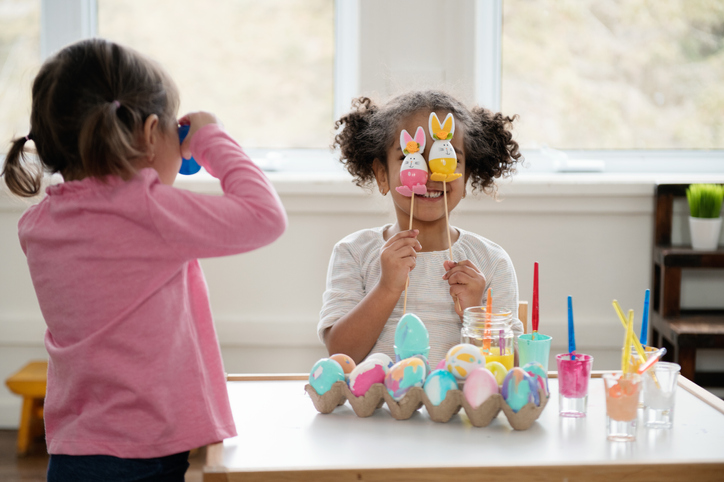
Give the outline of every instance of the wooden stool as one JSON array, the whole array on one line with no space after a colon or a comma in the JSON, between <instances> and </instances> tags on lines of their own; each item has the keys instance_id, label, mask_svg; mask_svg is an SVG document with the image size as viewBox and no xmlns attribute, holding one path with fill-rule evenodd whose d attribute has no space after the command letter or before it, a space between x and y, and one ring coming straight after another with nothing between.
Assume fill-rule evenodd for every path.
<instances>
[{"instance_id":1,"label":"wooden stool","mask_svg":"<svg viewBox=\"0 0 724 482\"><path fill-rule=\"evenodd\" d=\"M48 361L31 361L17 372L8 378L5 383L11 391L23 397L23 402L17 442L17 454L23 455L27 453L31 439L43 432L43 405L46 392Z\"/></svg>"}]
</instances>

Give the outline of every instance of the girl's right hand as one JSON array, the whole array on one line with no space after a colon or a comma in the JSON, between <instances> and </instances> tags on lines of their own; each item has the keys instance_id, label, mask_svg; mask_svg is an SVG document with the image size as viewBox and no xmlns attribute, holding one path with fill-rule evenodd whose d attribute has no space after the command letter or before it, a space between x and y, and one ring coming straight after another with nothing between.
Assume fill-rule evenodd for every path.
<instances>
[{"instance_id":1,"label":"girl's right hand","mask_svg":"<svg viewBox=\"0 0 724 482\"><path fill-rule=\"evenodd\" d=\"M187 159L191 158L190 145L191 140L196 131L208 124L220 124L219 120L213 113L202 111L197 111L185 115L178 120L178 125L190 125L189 131L181 146L181 153L184 158Z\"/></svg>"},{"instance_id":2,"label":"girl's right hand","mask_svg":"<svg viewBox=\"0 0 724 482\"><path fill-rule=\"evenodd\" d=\"M418 230L408 230L396 234L389 239L381 249L381 277L379 282L379 286L399 296L405 289L406 282L410 271L415 268L417 252L422 250L421 245L417 239Z\"/></svg>"}]
</instances>

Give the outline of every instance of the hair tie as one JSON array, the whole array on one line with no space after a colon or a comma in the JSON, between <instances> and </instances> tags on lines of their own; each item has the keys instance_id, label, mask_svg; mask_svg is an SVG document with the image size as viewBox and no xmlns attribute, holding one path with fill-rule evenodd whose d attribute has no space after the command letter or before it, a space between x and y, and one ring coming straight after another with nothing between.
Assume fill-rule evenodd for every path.
<instances>
[{"instance_id":1,"label":"hair tie","mask_svg":"<svg viewBox=\"0 0 724 482\"><path fill-rule=\"evenodd\" d=\"M114 100L113 103L115 105L116 109L120 108L120 102L118 100Z\"/></svg>"},{"instance_id":2,"label":"hair tie","mask_svg":"<svg viewBox=\"0 0 724 482\"><path fill-rule=\"evenodd\" d=\"M32 139L32 135L30 132L29 134L25 136L25 138L26 142L32 140L33 138Z\"/></svg>"}]
</instances>

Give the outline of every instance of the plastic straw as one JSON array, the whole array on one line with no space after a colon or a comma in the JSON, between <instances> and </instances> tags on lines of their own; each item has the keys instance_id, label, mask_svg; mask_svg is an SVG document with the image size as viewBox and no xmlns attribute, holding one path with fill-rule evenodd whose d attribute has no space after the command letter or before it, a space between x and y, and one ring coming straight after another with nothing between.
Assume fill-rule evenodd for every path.
<instances>
[{"instance_id":1,"label":"plastic straw","mask_svg":"<svg viewBox=\"0 0 724 482\"><path fill-rule=\"evenodd\" d=\"M642 321L640 337L640 341L642 345L647 345L648 327L649 310L650 300L650 291L648 288L645 292L645 296Z\"/></svg>"},{"instance_id":2,"label":"plastic straw","mask_svg":"<svg viewBox=\"0 0 724 482\"><path fill-rule=\"evenodd\" d=\"M635 348L637 353L642 360L646 362L647 358L645 352L641 344L635 334L633 336L633 345ZM622 324L625 329L627 328L627 321L625 316L617 300L613 300L613 305L616 312Z\"/></svg>"},{"instance_id":3,"label":"plastic straw","mask_svg":"<svg viewBox=\"0 0 724 482\"><path fill-rule=\"evenodd\" d=\"M576 349L575 336L573 316L572 301L572 297L568 295L568 346L571 360L575 360L575 353Z\"/></svg>"},{"instance_id":4,"label":"plastic straw","mask_svg":"<svg viewBox=\"0 0 724 482\"><path fill-rule=\"evenodd\" d=\"M534 262L534 279L533 290L532 313L532 331L533 329L532 339L535 339L535 334L537 333L539 324L539 266L538 262Z\"/></svg>"},{"instance_id":5,"label":"plastic straw","mask_svg":"<svg viewBox=\"0 0 724 482\"><path fill-rule=\"evenodd\" d=\"M492 289L489 287L487 295L486 309L485 328L484 333L483 348L485 353L489 353L490 351L491 334L492 312Z\"/></svg>"}]
</instances>

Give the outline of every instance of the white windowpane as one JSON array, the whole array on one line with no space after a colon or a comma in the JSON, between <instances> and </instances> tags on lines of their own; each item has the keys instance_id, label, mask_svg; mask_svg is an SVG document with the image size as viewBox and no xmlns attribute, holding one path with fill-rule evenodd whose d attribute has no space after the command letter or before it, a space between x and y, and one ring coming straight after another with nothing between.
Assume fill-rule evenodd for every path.
<instances>
[{"instance_id":1,"label":"white windowpane","mask_svg":"<svg viewBox=\"0 0 724 482\"><path fill-rule=\"evenodd\" d=\"M724 3L719 0L534 0L504 0L503 37L502 108L504 113L522 115L517 137L524 147L535 148L544 145L565 149L724 149Z\"/></svg>"},{"instance_id":2,"label":"white windowpane","mask_svg":"<svg viewBox=\"0 0 724 482\"><path fill-rule=\"evenodd\" d=\"M3 145L2 154L7 153L8 142L11 138L28 135L31 104L31 85L40 65L39 35L40 29L40 0L0 0L0 141Z\"/></svg>"},{"instance_id":3,"label":"white windowpane","mask_svg":"<svg viewBox=\"0 0 724 482\"><path fill-rule=\"evenodd\" d=\"M181 95L181 113L193 110L208 110L218 115L230 133L246 147L271 148L326 148L330 143L333 118L333 73L334 33L333 0L230 0L207 2L184 0L98 0L98 35L132 47L159 61L169 72L179 87Z\"/></svg>"}]
</instances>

